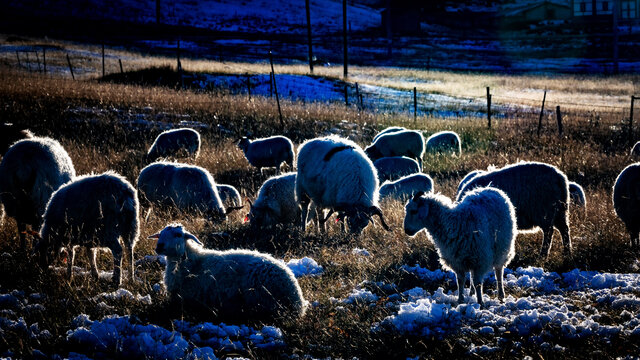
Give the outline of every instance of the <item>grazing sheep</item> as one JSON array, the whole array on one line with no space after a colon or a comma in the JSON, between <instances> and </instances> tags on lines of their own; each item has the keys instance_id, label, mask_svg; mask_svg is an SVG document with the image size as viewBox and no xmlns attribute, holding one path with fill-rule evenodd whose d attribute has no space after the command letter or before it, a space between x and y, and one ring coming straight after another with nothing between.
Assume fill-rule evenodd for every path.
<instances>
[{"instance_id":1,"label":"grazing sheep","mask_svg":"<svg viewBox=\"0 0 640 360\"><path fill-rule=\"evenodd\" d=\"M387 181L380 186L379 193L380 199L381 201L387 198L391 198L403 201L413 197L413 195L419 192L428 193L433 191L433 180L426 174L419 173L421 174L412 174L394 181Z\"/></svg>"},{"instance_id":2,"label":"grazing sheep","mask_svg":"<svg viewBox=\"0 0 640 360\"><path fill-rule=\"evenodd\" d=\"M457 188L457 193L461 193L460 192L464 186L465 185L474 177L477 175L486 173L486 171L482 170L474 170L470 172L460 181L460 182Z\"/></svg>"},{"instance_id":3,"label":"grazing sheep","mask_svg":"<svg viewBox=\"0 0 640 360\"><path fill-rule=\"evenodd\" d=\"M421 171L420 166L416 160L402 156L397 156L393 157L384 157L374 161L374 166L377 172L379 181L383 182L388 180L393 181L405 176L422 172Z\"/></svg>"},{"instance_id":4,"label":"grazing sheep","mask_svg":"<svg viewBox=\"0 0 640 360\"><path fill-rule=\"evenodd\" d=\"M221 200L214 180L210 173L204 168L186 164L165 162L156 162L147 166L141 171L137 180L137 187L143 205L155 205L164 207L175 208L184 212L202 214L206 215L211 221L218 222L225 221L227 214L242 207L233 207L226 210Z\"/></svg>"},{"instance_id":5,"label":"grazing sheep","mask_svg":"<svg viewBox=\"0 0 640 360\"><path fill-rule=\"evenodd\" d=\"M164 282L172 301L181 300L186 304L184 308L199 311L219 319L244 320L267 320L297 318L303 316L308 305L292 272L283 262L275 259L270 255L248 250L234 250L220 251L204 249L201 242L193 235L183 229L181 224L173 224L166 227L159 233L150 237L158 239L156 251L159 255L166 255L167 261Z\"/></svg>"},{"instance_id":6,"label":"grazing sheep","mask_svg":"<svg viewBox=\"0 0 640 360\"><path fill-rule=\"evenodd\" d=\"M189 128L179 128L175 129L167 130L158 135L147 153L147 162L151 162L156 160L159 158L164 158L193 157L195 160L199 154L201 143L201 139L200 135L196 130Z\"/></svg>"},{"instance_id":7,"label":"grazing sheep","mask_svg":"<svg viewBox=\"0 0 640 360\"><path fill-rule=\"evenodd\" d=\"M431 153L451 153L459 156L461 153L461 142L459 137L457 133L450 131L442 131L434 134L429 137L426 141L426 152Z\"/></svg>"},{"instance_id":8,"label":"grazing sheep","mask_svg":"<svg viewBox=\"0 0 640 360\"><path fill-rule=\"evenodd\" d=\"M372 143L375 143L377 139L381 136L386 134L393 133L400 131L407 130L407 129L403 127L393 126L392 127L388 127L380 132L373 138Z\"/></svg>"},{"instance_id":9,"label":"grazing sheep","mask_svg":"<svg viewBox=\"0 0 640 360\"><path fill-rule=\"evenodd\" d=\"M40 263L44 267L51 263L55 254L64 246L69 251L68 268L68 276L71 281L75 252L74 247L80 246L92 251L91 262L91 270L94 277L99 277L96 262L97 248L110 248L114 258L114 267L112 280L115 285L120 285L122 281L121 271L123 255L130 260L130 278L134 280L134 266L133 253L139 234L139 224L138 220L139 208L136 190L125 178L113 172L107 172L102 174L81 176L59 188L52 196L47 206L41 232L41 240L37 247Z\"/></svg>"},{"instance_id":10,"label":"grazing sheep","mask_svg":"<svg viewBox=\"0 0 640 360\"><path fill-rule=\"evenodd\" d=\"M373 161L384 157L405 156L416 160L420 167L420 172L422 169L422 160L425 149L424 137L420 132L412 130L403 130L395 132L387 133L377 138L376 141L365 149L366 155Z\"/></svg>"},{"instance_id":11,"label":"grazing sheep","mask_svg":"<svg viewBox=\"0 0 640 360\"><path fill-rule=\"evenodd\" d=\"M457 203L452 203L450 199L440 194L417 194L406 204L405 211L404 227L406 235L413 236L424 228L436 246L442 266L455 272L458 285L458 303L463 302L464 283L466 274L471 272L472 290L476 294L478 303L483 305L482 292L483 278L493 267L497 281L498 296L500 300L504 299L503 278L503 270L509 263L515 254L514 245L517 232L514 207L506 194L499 189L490 188L478 188L469 192Z\"/></svg>"},{"instance_id":12,"label":"grazing sheep","mask_svg":"<svg viewBox=\"0 0 640 360\"><path fill-rule=\"evenodd\" d=\"M573 205L579 208L586 210L586 199L584 190L581 185L580 185L575 182L569 182L569 188L570 200Z\"/></svg>"},{"instance_id":13,"label":"grazing sheep","mask_svg":"<svg viewBox=\"0 0 640 360\"><path fill-rule=\"evenodd\" d=\"M9 123L4 123L0 125L0 155L4 155L13 143L19 140L33 138L33 134L27 129L23 129L13 124Z\"/></svg>"},{"instance_id":14,"label":"grazing sheep","mask_svg":"<svg viewBox=\"0 0 640 360\"><path fill-rule=\"evenodd\" d=\"M218 184L217 187L218 192L223 205L223 206L228 207L238 207L242 206L242 200L240 194L236 188L230 185L224 184Z\"/></svg>"},{"instance_id":15,"label":"grazing sheep","mask_svg":"<svg viewBox=\"0 0 640 360\"><path fill-rule=\"evenodd\" d=\"M352 141L335 136L307 140L300 148L297 161L296 198L302 209L301 224L303 230L306 225L309 204L311 200L321 209L329 209L340 212L347 219L350 231L355 234L359 234L372 220L372 215L378 215L382 225L385 229L389 229L385 222L381 211L378 205L378 181L375 168L360 147Z\"/></svg>"},{"instance_id":16,"label":"grazing sheep","mask_svg":"<svg viewBox=\"0 0 640 360\"><path fill-rule=\"evenodd\" d=\"M503 168L476 175L464 186L458 194L457 199L460 200L464 194L477 187L491 186L500 189L506 193L516 209L517 224L520 231L525 231L539 227L543 231L544 237L540 255L543 259L547 257L551 246L554 226L561 233L565 255L571 256L571 245L569 225L569 198L568 181L566 175L552 165L536 162L520 162Z\"/></svg>"},{"instance_id":17,"label":"grazing sheep","mask_svg":"<svg viewBox=\"0 0 640 360\"><path fill-rule=\"evenodd\" d=\"M630 153L630 156L635 159L639 159L640 157L640 141L635 143Z\"/></svg>"},{"instance_id":18,"label":"grazing sheep","mask_svg":"<svg viewBox=\"0 0 640 360\"><path fill-rule=\"evenodd\" d=\"M276 174L279 174L281 164L284 162L288 164L290 168L293 168L294 156L294 146L289 138L282 136L275 136L267 138L250 140L245 137L240 139L238 146L244 153L249 163L253 166L258 168L262 171L263 167L276 167Z\"/></svg>"},{"instance_id":19,"label":"grazing sheep","mask_svg":"<svg viewBox=\"0 0 640 360\"><path fill-rule=\"evenodd\" d=\"M270 227L279 224L293 224L300 220L301 212L295 197L296 173L287 173L282 175L271 177L262 185L258 192L257 198L251 206L248 216L249 221L252 226L261 227Z\"/></svg>"},{"instance_id":20,"label":"grazing sheep","mask_svg":"<svg viewBox=\"0 0 640 360\"><path fill-rule=\"evenodd\" d=\"M630 242L632 247L640 246L640 241L639 237L640 231L640 163L635 163L626 167L617 177L613 190L613 203L614 209L618 217L623 221L630 236Z\"/></svg>"},{"instance_id":21,"label":"grazing sheep","mask_svg":"<svg viewBox=\"0 0 640 360\"><path fill-rule=\"evenodd\" d=\"M75 177L75 171L72 161L63 147L55 140L44 137L35 137L30 139L20 140L10 147L0 163L0 202L8 216L16 219L22 251L26 250L26 230L28 224L35 231L39 229L48 201L55 190Z\"/></svg>"}]
</instances>

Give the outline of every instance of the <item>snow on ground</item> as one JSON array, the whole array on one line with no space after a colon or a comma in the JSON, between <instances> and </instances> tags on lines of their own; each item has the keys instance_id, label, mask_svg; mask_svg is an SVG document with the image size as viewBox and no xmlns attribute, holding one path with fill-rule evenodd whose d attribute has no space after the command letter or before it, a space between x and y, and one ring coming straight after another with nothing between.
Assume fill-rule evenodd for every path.
<instances>
[{"instance_id":1,"label":"snow on ground","mask_svg":"<svg viewBox=\"0 0 640 360\"><path fill-rule=\"evenodd\" d=\"M313 259L309 257L305 257L300 259L292 259L287 262L286 265L294 274L296 278L309 275L313 276L322 274L324 271L323 267L320 265Z\"/></svg>"}]
</instances>

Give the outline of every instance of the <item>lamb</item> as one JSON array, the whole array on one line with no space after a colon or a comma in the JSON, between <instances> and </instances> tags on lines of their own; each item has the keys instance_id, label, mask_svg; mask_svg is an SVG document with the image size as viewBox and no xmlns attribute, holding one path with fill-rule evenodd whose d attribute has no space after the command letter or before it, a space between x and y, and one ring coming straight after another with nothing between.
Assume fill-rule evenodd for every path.
<instances>
[{"instance_id":1,"label":"lamb","mask_svg":"<svg viewBox=\"0 0 640 360\"><path fill-rule=\"evenodd\" d=\"M184 212L202 214L208 217L211 222L222 222L226 220L228 214L235 210L241 209L243 207L231 207L226 210L219 195L214 179L206 169L196 166L178 163L162 162L156 162L147 166L141 171L137 180L137 187L143 204L174 208Z\"/></svg>"},{"instance_id":2,"label":"lamb","mask_svg":"<svg viewBox=\"0 0 640 360\"><path fill-rule=\"evenodd\" d=\"M346 217L350 231L358 236L371 220L371 216L375 215L379 216L381 224L385 229L389 229L384 220L382 212L378 205L378 181L375 168L360 147L352 141L335 136L330 136L308 140L300 147L297 162L297 172L295 194L302 211L300 224L303 230L306 226L309 204L311 200L321 209L329 209L343 213L341 217Z\"/></svg>"},{"instance_id":3,"label":"lamb","mask_svg":"<svg viewBox=\"0 0 640 360\"><path fill-rule=\"evenodd\" d=\"M514 245L517 234L515 210L507 195L503 191L488 187L475 189L466 193L458 203L452 203L450 199L440 194L416 194L405 206L404 230L407 235L413 236L424 228L436 246L442 266L452 270L456 275L458 287L458 302L463 303L464 282L466 274L471 272L471 294L476 293L478 304L483 305L482 290L484 277L493 267L497 281L498 298L504 300L503 277L503 270L513 258L515 253Z\"/></svg>"},{"instance_id":4,"label":"lamb","mask_svg":"<svg viewBox=\"0 0 640 360\"><path fill-rule=\"evenodd\" d=\"M240 139L238 146L244 153L248 161L251 165L260 169L267 167L276 167L276 174L280 174L280 167L283 162L289 165L290 168L293 168L294 158L294 148L291 140L283 136L274 136L267 138L250 140L245 137Z\"/></svg>"},{"instance_id":5,"label":"lamb","mask_svg":"<svg viewBox=\"0 0 640 360\"><path fill-rule=\"evenodd\" d=\"M377 172L379 181L382 182L389 180L393 181L405 176L422 172L421 171L420 166L416 160L402 156L397 156L393 157L384 157L374 161L374 166Z\"/></svg>"},{"instance_id":6,"label":"lamb","mask_svg":"<svg viewBox=\"0 0 640 360\"><path fill-rule=\"evenodd\" d=\"M426 142L426 152L431 153L451 153L460 156L461 152L461 142L459 137L457 133L450 131L442 131L434 134L429 137Z\"/></svg>"},{"instance_id":7,"label":"lamb","mask_svg":"<svg viewBox=\"0 0 640 360\"><path fill-rule=\"evenodd\" d=\"M630 157L634 159L639 159L640 157L640 141L639 141L635 143L630 153Z\"/></svg>"},{"instance_id":8,"label":"lamb","mask_svg":"<svg viewBox=\"0 0 640 360\"><path fill-rule=\"evenodd\" d=\"M395 132L387 133L379 137L372 145L368 146L365 150L366 154L373 162L383 157L405 156L416 160L420 166L420 170L422 170L422 160L425 149L425 143L423 135L419 132L414 130L403 130Z\"/></svg>"},{"instance_id":9,"label":"lamb","mask_svg":"<svg viewBox=\"0 0 640 360\"><path fill-rule=\"evenodd\" d=\"M400 131L407 130L407 129L403 127L393 126L392 127L388 127L382 131L380 132L373 138L372 143L375 143L377 139L381 136L386 134L393 133Z\"/></svg>"},{"instance_id":10,"label":"lamb","mask_svg":"<svg viewBox=\"0 0 640 360\"><path fill-rule=\"evenodd\" d=\"M27 139L33 138L34 136L29 130L21 128L13 124L9 123L4 123L0 125L0 155L4 155L12 144L18 140Z\"/></svg>"},{"instance_id":11,"label":"lamb","mask_svg":"<svg viewBox=\"0 0 640 360\"><path fill-rule=\"evenodd\" d=\"M477 175L486 173L486 171L482 170L474 170L465 175L465 176L460 182L457 188L457 193L461 193L460 192L464 186L465 185L474 177Z\"/></svg>"},{"instance_id":12,"label":"lamb","mask_svg":"<svg viewBox=\"0 0 640 360\"><path fill-rule=\"evenodd\" d=\"M199 154L201 143L201 139L200 135L196 130L189 128L179 128L165 131L158 135L149 150L146 156L147 162L151 162L160 158L193 157L195 160Z\"/></svg>"},{"instance_id":13,"label":"lamb","mask_svg":"<svg viewBox=\"0 0 640 360\"><path fill-rule=\"evenodd\" d=\"M150 237L158 239L156 251L159 255L165 255L167 260L164 283L173 302L181 300L187 305L183 308L202 312L217 319L244 320L277 320L303 317L308 305L292 272L283 262L275 259L270 255L248 250L233 250L221 251L205 249L200 241L192 234L185 230L181 224L172 224L165 227L161 232Z\"/></svg>"},{"instance_id":14,"label":"lamb","mask_svg":"<svg viewBox=\"0 0 640 360\"><path fill-rule=\"evenodd\" d=\"M269 178L260 188L256 199L254 203L250 205L250 210L248 218L251 225L257 227L270 227L279 224L290 224L295 223L300 220L301 212L295 197L296 173L293 172Z\"/></svg>"},{"instance_id":15,"label":"lamb","mask_svg":"<svg viewBox=\"0 0 640 360\"><path fill-rule=\"evenodd\" d=\"M383 201L384 199L391 198L402 201L409 199L415 194L419 192L428 193L433 191L433 181L429 175L420 173L421 174L414 174L406 176L395 181L387 181L381 185L379 191L380 201Z\"/></svg>"},{"instance_id":16,"label":"lamb","mask_svg":"<svg viewBox=\"0 0 640 360\"><path fill-rule=\"evenodd\" d=\"M613 188L613 204L615 212L619 218L623 221L630 236L630 242L632 247L640 246L640 238L639 240L640 229L640 163L635 163L628 166L618 175Z\"/></svg>"},{"instance_id":17,"label":"lamb","mask_svg":"<svg viewBox=\"0 0 640 360\"><path fill-rule=\"evenodd\" d=\"M460 201L464 194L477 187L491 186L500 189L506 193L516 209L517 224L519 231L526 231L537 228L542 229L544 237L540 257L546 259L551 246L554 227L558 229L562 237L565 255L571 256L571 245L569 225L569 198L568 181L566 175L552 165L536 162L522 162L474 176L461 190L456 198Z\"/></svg>"},{"instance_id":18,"label":"lamb","mask_svg":"<svg viewBox=\"0 0 640 360\"><path fill-rule=\"evenodd\" d=\"M569 182L569 188L570 200L571 204L579 208L586 209L586 199L584 190L581 185L575 182Z\"/></svg>"},{"instance_id":19,"label":"lamb","mask_svg":"<svg viewBox=\"0 0 640 360\"><path fill-rule=\"evenodd\" d=\"M228 207L238 207L242 206L242 200L240 194L236 188L231 185L223 184L219 184L215 187L217 187L218 192L223 205L223 206Z\"/></svg>"},{"instance_id":20,"label":"lamb","mask_svg":"<svg viewBox=\"0 0 640 360\"><path fill-rule=\"evenodd\" d=\"M92 250L91 265L92 275L97 279L98 273L96 262L97 248L110 248L114 259L113 284L119 286L122 282L121 268L124 254L130 261L130 279L134 280L134 266L133 253L139 234L139 205L135 188L123 177L113 172L106 172L102 174L81 176L59 188L52 196L47 206L40 235L41 239L37 246L37 253L41 266L45 267L52 262L55 255L63 246L69 250L68 269L68 277L71 282L76 245Z\"/></svg>"},{"instance_id":21,"label":"lamb","mask_svg":"<svg viewBox=\"0 0 640 360\"><path fill-rule=\"evenodd\" d=\"M27 226L31 227L33 232L37 231L40 227L45 210L52 193L62 185L73 179L76 174L72 161L65 149L54 139L43 137L34 137L30 139L20 140L10 147L0 163L0 203L8 216L16 219L22 252L26 250L26 232Z\"/></svg>"}]
</instances>

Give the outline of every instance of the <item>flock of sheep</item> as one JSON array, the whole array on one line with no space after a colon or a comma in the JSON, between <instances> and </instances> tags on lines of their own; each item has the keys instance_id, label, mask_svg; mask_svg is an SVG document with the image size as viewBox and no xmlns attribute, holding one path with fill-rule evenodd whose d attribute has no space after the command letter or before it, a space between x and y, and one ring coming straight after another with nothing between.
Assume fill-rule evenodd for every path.
<instances>
[{"instance_id":1,"label":"flock of sheep","mask_svg":"<svg viewBox=\"0 0 640 360\"><path fill-rule=\"evenodd\" d=\"M521 162L503 167L471 172L460 183L455 201L433 192L433 180L421 171L424 151L461 154L460 139L454 132L437 133L425 140L421 132L392 126L379 133L365 150L350 140L334 136L310 139L299 146L296 159L293 143L283 135L254 140L240 139L238 145L251 165L259 168L276 167L276 175L264 182L246 217L252 227L263 228L296 224L303 230L313 221L320 231L326 231L326 221L335 212L344 230L357 237L377 217L381 227L391 232L378 202L384 199L395 199L406 202L404 228L406 234L412 236L425 229L436 246L442 265L454 271L458 280L459 301L463 301L464 276L471 272L471 290L482 305L482 282L488 271L495 270L499 299L504 297L502 274L514 255L516 232L541 229L544 235L540 255L544 258L549 254L554 227L560 231L566 256L571 256L569 205L586 207L584 190L552 165L534 162ZM63 248L69 252L68 276L71 280L75 246L92 251L92 274L97 277L96 252L98 248L110 248L114 259L113 283L120 286L122 280L122 260L125 255L131 265L129 276L134 279L133 253L138 239L141 208L147 210L146 219L153 206L206 216L209 221L218 223L226 220L228 214L243 207L239 193L233 186L217 184L207 169L183 163L155 160L185 156L198 157L201 136L193 129L177 129L164 132L158 136L146 155L149 165L141 170L135 187L114 171L95 175L76 176L72 161L63 147L53 139L37 136L4 123L0 137L0 147L4 155L0 164L0 201L5 214L16 219L22 251L26 250L26 235L32 235L38 240L33 249L41 266L47 269ZM167 259L164 283L172 300L183 302L219 318L270 319L302 316L308 304L292 272L281 262L266 254L244 250L217 251L204 249L201 242L179 224L171 224L150 238L157 239L156 252ZM627 226L633 245L640 245L640 162L623 169L616 182L613 191L614 210ZM279 175L282 162L297 171Z\"/></svg>"}]
</instances>

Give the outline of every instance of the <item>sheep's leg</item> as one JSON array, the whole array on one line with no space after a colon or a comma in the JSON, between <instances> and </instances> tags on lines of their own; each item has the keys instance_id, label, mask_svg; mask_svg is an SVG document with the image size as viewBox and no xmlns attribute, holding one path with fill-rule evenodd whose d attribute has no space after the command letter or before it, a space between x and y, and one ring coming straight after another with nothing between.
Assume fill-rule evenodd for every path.
<instances>
[{"instance_id":1,"label":"sheep's leg","mask_svg":"<svg viewBox=\"0 0 640 360\"><path fill-rule=\"evenodd\" d=\"M457 281L458 291L458 303L461 304L464 302L464 287L466 275L466 273L462 272L455 272L456 277Z\"/></svg>"},{"instance_id":2,"label":"sheep's leg","mask_svg":"<svg viewBox=\"0 0 640 360\"><path fill-rule=\"evenodd\" d=\"M550 226L546 228L543 228L543 242L542 247L540 253L540 259L542 260L546 260L549 254L552 242L552 238L554 229L553 226Z\"/></svg>"},{"instance_id":3,"label":"sheep's leg","mask_svg":"<svg viewBox=\"0 0 640 360\"><path fill-rule=\"evenodd\" d=\"M75 247L70 245L69 249L68 260L67 258L68 264L67 274L68 276L68 280L71 284L73 272L73 265L75 257Z\"/></svg>"},{"instance_id":4,"label":"sheep's leg","mask_svg":"<svg viewBox=\"0 0 640 360\"><path fill-rule=\"evenodd\" d=\"M98 248L93 248L89 249L86 249L91 252L91 272L93 276L96 280L99 278L99 274L97 266L97 260Z\"/></svg>"},{"instance_id":5,"label":"sheep's leg","mask_svg":"<svg viewBox=\"0 0 640 360\"><path fill-rule=\"evenodd\" d=\"M470 289L470 297L472 297L476 296L476 292L472 276L469 277Z\"/></svg>"},{"instance_id":6,"label":"sheep's leg","mask_svg":"<svg viewBox=\"0 0 640 360\"><path fill-rule=\"evenodd\" d=\"M482 275L480 271L475 271L473 272L472 273L473 283L475 288L475 292L477 297L477 302L482 306L484 305L483 300L483 280Z\"/></svg>"},{"instance_id":7,"label":"sheep's leg","mask_svg":"<svg viewBox=\"0 0 640 360\"><path fill-rule=\"evenodd\" d=\"M309 210L309 206L310 200L306 195L307 194L301 194L299 200L301 208L301 231L305 231L306 228L307 218Z\"/></svg>"},{"instance_id":8,"label":"sheep's leg","mask_svg":"<svg viewBox=\"0 0 640 360\"><path fill-rule=\"evenodd\" d=\"M556 217L555 226L559 231L561 235L563 244L564 254L570 257L572 256L572 248L570 236L570 230L568 225L566 216L562 215Z\"/></svg>"},{"instance_id":9,"label":"sheep's leg","mask_svg":"<svg viewBox=\"0 0 640 360\"><path fill-rule=\"evenodd\" d=\"M498 297L500 301L503 301L505 294L503 286L503 267L495 267L495 276L497 284Z\"/></svg>"},{"instance_id":10,"label":"sheep's leg","mask_svg":"<svg viewBox=\"0 0 640 360\"><path fill-rule=\"evenodd\" d=\"M121 283L121 270L123 258L123 251L122 246L118 245L110 247L112 252L114 260L114 268L113 272L112 281L115 286L119 286Z\"/></svg>"},{"instance_id":11,"label":"sheep's leg","mask_svg":"<svg viewBox=\"0 0 640 360\"><path fill-rule=\"evenodd\" d=\"M26 251L26 224L22 222L18 222L17 224L19 237L21 249L22 252Z\"/></svg>"}]
</instances>

